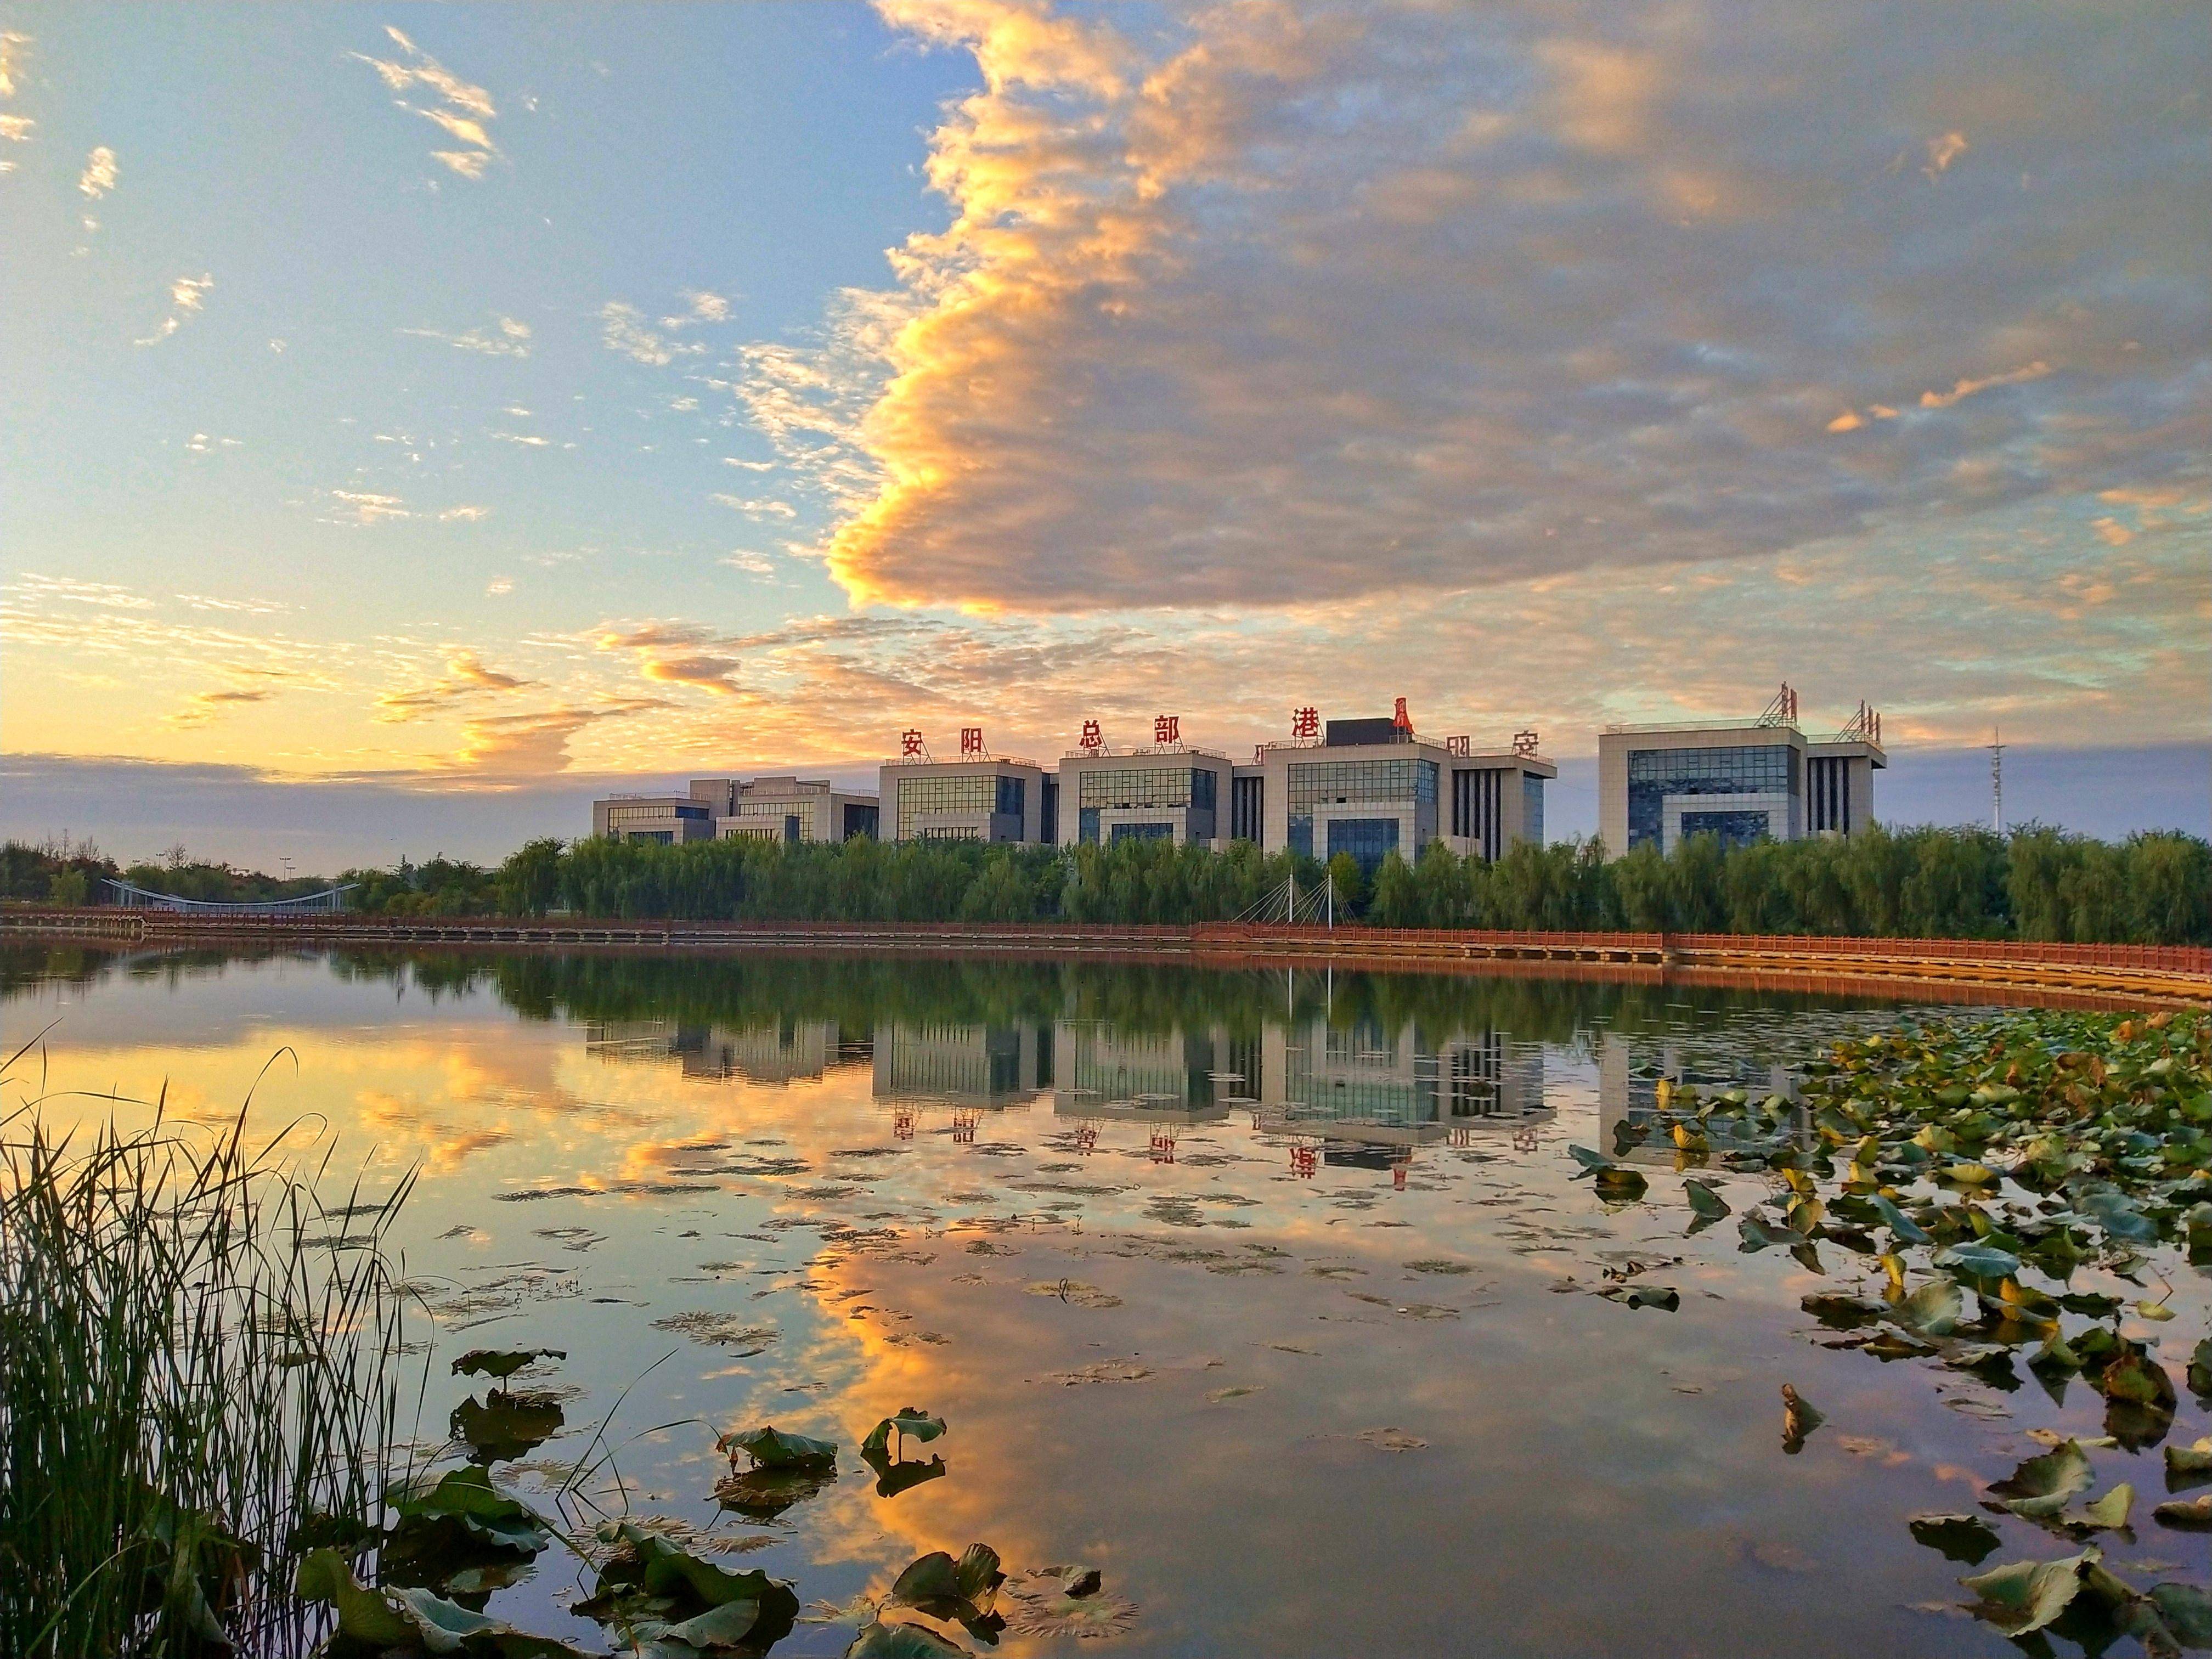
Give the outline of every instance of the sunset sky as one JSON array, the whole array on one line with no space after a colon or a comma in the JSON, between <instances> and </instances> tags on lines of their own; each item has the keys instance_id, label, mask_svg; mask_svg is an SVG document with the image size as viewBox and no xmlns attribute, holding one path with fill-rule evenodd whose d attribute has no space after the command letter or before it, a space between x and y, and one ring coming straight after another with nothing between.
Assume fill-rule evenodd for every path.
<instances>
[{"instance_id":1,"label":"sunset sky","mask_svg":"<svg viewBox=\"0 0 2212 1659\"><path fill-rule=\"evenodd\" d=\"M1178 711L1185 736L1236 754L1285 730L1294 705L1369 714L1403 694L1423 729L1500 738L1527 725L1573 761L1607 721L1755 712L1785 677L1820 732L1868 699L1883 710L1902 803L1998 726L2049 785L2050 816L2101 830L2205 821L2212 684L2212 15L2201 7L1066 4L890 0L875 6L0 6L0 831L88 830L142 854L181 835L213 855L270 857L257 815L308 864L398 850L497 854L532 801L563 803L547 831L581 833L569 797L702 772L870 767L908 726L1049 759L1092 717L1125 744ZM2114 805L2117 749L2156 798Z\"/></svg>"}]
</instances>

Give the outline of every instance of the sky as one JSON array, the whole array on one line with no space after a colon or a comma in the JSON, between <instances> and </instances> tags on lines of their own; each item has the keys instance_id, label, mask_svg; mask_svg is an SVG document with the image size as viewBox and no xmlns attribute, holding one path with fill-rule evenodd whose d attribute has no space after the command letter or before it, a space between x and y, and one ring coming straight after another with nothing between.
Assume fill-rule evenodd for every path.
<instances>
[{"instance_id":1,"label":"sky","mask_svg":"<svg viewBox=\"0 0 2212 1659\"><path fill-rule=\"evenodd\" d=\"M582 833L592 792L751 769L864 777L908 729L1050 759L1092 718L1125 744L1176 712L1187 738L1234 754L1286 732L1292 708L1372 714L1404 695L1421 730L1496 742L1532 726L1564 768L1554 831L1595 829L1580 769L1607 722L1754 714L1786 678L1817 735L1874 703L1892 753L1877 811L1899 821L1986 819L1986 742L2001 727L2023 816L2104 834L2212 822L2212 14L2199 7L1201 3L1097 7L1000 0L617 7L0 4L0 832L319 866L439 850L492 857L530 832Z\"/></svg>"}]
</instances>

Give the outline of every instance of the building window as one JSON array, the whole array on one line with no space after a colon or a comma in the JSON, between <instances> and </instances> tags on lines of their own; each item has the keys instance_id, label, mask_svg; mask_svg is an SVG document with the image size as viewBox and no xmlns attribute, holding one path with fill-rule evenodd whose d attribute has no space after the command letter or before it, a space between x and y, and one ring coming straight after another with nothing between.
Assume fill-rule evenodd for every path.
<instances>
[{"instance_id":1,"label":"building window","mask_svg":"<svg viewBox=\"0 0 2212 1659\"><path fill-rule=\"evenodd\" d=\"M1139 768L1086 769L1079 775L1079 808L1177 808L1193 805L1195 781L1203 776L1210 791L1212 775L1185 768Z\"/></svg>"},{"instance_id":2,"label":"building window","mask_svg":"<svg viewBox=\"0 0 2212 1659\"><path fill-rule=\"evenodd\" d=\"M631 830L619 838L633 842L645 842L666 845L673 843L674 833L672 830Z\"/></svg>"},{"instance_id":3,"label":"building window","mask_svg":"<svg viewBox=\"0 0 2212 1659\"><path fill-rule=\"evenodd\" d=\"M1544 844L1544 779L1525 772L1522 775L1523 803L1523 839L1537 846Z\"/></svg>"},{"instance_id":4,"label":"building window","mask_svg":"<svg viewBox=\"0 0 2212 1659\"><path fill-rule=\"evenodd\" d=\"M861 836L872 836L877 835L878 810L875 805L848 802L843 808L842 838L848 840Z\"/></svg>"},{"instance_id":5,"label":"building window","mask_svg":"<svg viewBox=\"0 0 2212 1659\"><path fill-rule=\"evenodd\" d=\"M1244 777L1231 777L1231 837L1257 842L1262 841L1264 807L1264 776L1255 775Z\"/></svg>"},{"instance_id":6,"label":"building window","mask_svg":"<svg viewBox=\"0 0 2212 1659\"><path fill-rule=\"evenodd\" d=\"M815 839L817 801L769 798L757 800L739 800L731 817L753 821L742 825L744 832L750 833L757 824L771 826L787 841ZM797 824L797 833L792 833L792 825Z\"/></svg>"},{"instance_id":7,"label":"building window","mask_svg":"<svg viewBox=\"0 0 2212 1659\"><path fill-rule=\"evenodd\" d=\"M711 815L705 805L667 803L634 803L611 805L607 810L607 822L611 834L624 825L645 823L666 825L672 818L681 820L704 820Z\"/></svg>"},{"instance_id":8,"label":"building window","mask_svg":"<svg viewBox=\"0 0 2212 1659\"><path fill-rule=\"evenodd\" d=\"M1173 833L1173 823L1164 821L1117 823L1112 827L1110 839L1111 843L1118 843L1125 840L1170 839Z\"/></svg>"},{"instance_id":9,"label":"building window","mask_svg":"<svg viewBox=\"0 0 2212 1659\"><path fill-rule=\"evenodd\" d=\"M1416 849L1436 834L1439 768L1435 761L1411 757L1403 759L1342 761L1291 764L1287 778L1288 834L1291 851L1310 858L1313 855L1313 807L1326 804L1411 804L1414 809L1413 842ZM1334 852L1335 830L1330 830L1330 851Z\"/></svg>"},{"instance_id":10,"label":"building window","mask_svg":"<svg viewBox=\"0 0 2212 1659\"><path fill-rule=\"evenodd\" d=\"M1334 819L1328 823L1328 848L1330 859L1340 853L1349 854L1358 863L1364 873L1371 876L1387 854L1400 850L1400 819L1394 817Z\"/></svg>"},{"instance_id":11,"label":"building window","mask_svg":"<svg viewBox=\"0 0 2212 1659\"><path fill-rule=\"evenodd\" d=\"M1626 757L1629 851L1645 844L1663 845L1664 799L1669 795L1802 794L1799 751L1787 744L1727 747L1633 750Z\"/></svg>"},{"instance_id":12,"label":"building window","mask_svg":"<svg viewBox=\"0 0 2212 1659\"><path fill-rule=\"evenodd\" d=\"M1769 838L1770 814L1765 810L1730 810L1722 811L1685 811L1681 817L1681 834L1685 837L1698 835L1716 836L1724 851Z\"/></svg>"},{"instance_id":13,"label":"building window","mask_svg":"<svg viewBox=\"0 0 2212 1659\"><path fill-rule=\"evenodd\" d=\"M981 774L905 777L897 781L897 836L902 840L914 837L919 817L949 812L1022 814L1024 801L1024 781L1018 777Z\"/></svg>"}]
</instances>

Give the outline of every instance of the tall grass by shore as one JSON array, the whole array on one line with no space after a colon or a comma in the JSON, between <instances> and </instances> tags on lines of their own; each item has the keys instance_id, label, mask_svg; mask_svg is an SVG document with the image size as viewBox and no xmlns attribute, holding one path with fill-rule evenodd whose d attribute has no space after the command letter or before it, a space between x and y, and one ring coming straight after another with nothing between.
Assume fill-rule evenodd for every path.
<instances>
[{"instance_id":1,"label":"tall grass by shore","mask_svg":"<svg viewBox=\"0 0 2212 1659\"><path fill-rule=\"evenodd\" d=\"M323 1198L325 1170L295 1155L290 1134L254 1151L246 1115L213 1133L154 1112L151 1127L126 1131L111 1114L88 1133L53 1130L62 1102L28 1098L0 1117L0 1652L28 1659L304 1652L316 1631L290 1589L298 1556L313 1545L366 1538L396 1434L404 1300L382 1249L409 1183L372 1200L356 1184L341 1202Z\"/></svg>"}]
</instances>

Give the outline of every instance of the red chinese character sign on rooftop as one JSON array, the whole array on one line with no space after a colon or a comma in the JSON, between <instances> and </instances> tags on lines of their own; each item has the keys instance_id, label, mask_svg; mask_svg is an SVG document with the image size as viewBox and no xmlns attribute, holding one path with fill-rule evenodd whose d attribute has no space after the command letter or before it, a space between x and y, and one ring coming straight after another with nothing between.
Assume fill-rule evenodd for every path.
<instances>
[{"instance_id":1,"label":"red chinese character sign on rooftop","mask_svg":"<svg viewBox=\"0 0 2212 1659\"><path fill-rule=\"evenodd\" d=\"M1457 758L1466 758L1471 755L1471 738L1469 735L1462 734L1448 737L1444 742L1449 756Z\"/></svg>"},{"instance_id":2,"label":"red chinese character sign on rooftop","mask_svg":"<svg viewBox=\"0 0 2212 1659\"><path fill-rule=\"evenodd\" d=\"M1179 715L1156 715L1154 725L1154 744L1161 745L1179 744Z\"/></svg>"},{"instance_id":3,"label":"red chinese character sign on rooftop","mask_svg":"<svg viewBox=\"0 0 2212 1659\"><path fill-rule=\"evenodd\" d=\"M1410 735L1413 729L1408 711L1407 698L1401 696L1395 699L1392 724L1395 730Z\"/></svg>"},{"instance_id":4,"label":"red chinese character sign on rooftop","mask_svg":"<svg viewBox=\"0 0 2212 1659\"><path fill-rule=\"evenodd\" d=\"M1292 715L1291 734L1294 738L1307 739L1319 737L1321 727L1317 708L1310 706L1295 709Z\"/></svg>"},{"instance_id":5,"label":"red chinese character sign on rooftop","mask_svg":"<svg viewBox=\"0 0 2212 1659\"><path fill-rule=\"evenodd\" d=\"M923 734L919 729L907 729L901 734L901 753L902 757L919 757L926 755Z\"/></svg>"},{"instance_id":6,"label":"red chinese character sign on rooftop","mask_svg":"<svg viewBox=\"0 0 2212 1659\"><path fill-rule=\"evenodd\" d=\"M1085 750L1096 752L1103 746L1103 732L1100 724L1097 720L1086 720L1083 724L1079 746Z\"/></svg>"},{"instance_id":7,"label":"red chinese character sign on rooftop","mask_svg":"<svg viewBox=\"0 0 2212 1659\"><path fill-rule=\"evenodd\" d=\"M1534 729L1524 729L1516 732L1513 738L1513 750L1517 757L1532 757L1538 754L1539 734Z\"/></svg>"},{"instance_id":8,"label":"red chinese character sign on rooftop","mask_svg":"<svg viewBox=\"0 0 2212 1659\"><path fill-rule=\"evenodd\" d=\"M961 753L964 757L981 757L985 754L982 727L963 727L961 733Z\"/></svg>"}]
</instances>

